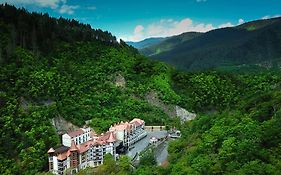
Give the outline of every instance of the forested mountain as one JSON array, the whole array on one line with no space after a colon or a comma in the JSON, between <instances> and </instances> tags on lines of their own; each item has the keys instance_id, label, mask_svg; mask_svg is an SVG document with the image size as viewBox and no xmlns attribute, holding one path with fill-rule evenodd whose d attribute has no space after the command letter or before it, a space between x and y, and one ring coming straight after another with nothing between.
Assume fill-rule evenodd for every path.
<instances>
[{"instance_id":1,"label":"forested mountain","mask_svg":"<svg viewBox=\"0 0 281 175\"><path fill-rule=\"evenodd\" d=\"M158 43L154 44L150 46L144 47L140 49L136 47L140 52L141 53L147 56L151 56L159 54L163 52L166 52L174 49L186 41L193 39L201 35L203 33L193 32L188 32L176 36L168 37L165 40Z\"/></svg>"},{"instance_id":2,"label":"forested mountain","mask_svg":"<svg viewBox=\"0 0 281 175\"><path fill-rule=\"evenodd\" d=\"M52 18L45 14L30 13L23 9L18 9L8 5L0 5L0 29L1 45L0 50L1 56L0 83L0 131L1 135L0 142L0 174L33 174L48 169L46 149L59 144L59 137L51 123L51 119L55 117L62 117L76 125L82 127L88 119L93 121L89 124L98 132L105 131L112 123L129 120L136 117L144 119L149 124L163 124L170 119L163 111L150 105L144 98L147 93L153 90L159 93L159 97L168 102L177 103L178 97L170 87L169 80L172 69L165 64L149 60L137 54L136 50L122 42L118 43L111 34L97 29L93 29L88 25L80 24L76 20L58 19ZM118 87L115 82L118 76L125 77L125 87Z\"/></svg>"},{"instance_id":3,"label":"forested mountain","mask_svg":"<svg viewBox=\"0 0 281 175\"><path fill-rule=\"evenodd\" d=\"M256 64L268 67L280 66L281 58L281 18L274 18L272 19L262 20L246 23L236 27L233 27L218 29L202 34L202 35L178 44L172 41L163 45L162 43L141 50L141 52L155 59L170 63L182 69L194 70L214 68L224 66L254 65ZM172 45L172 47L167 50L165 45Z\"/></svg>"},{"instance_id":4,"label":"forested mountain","mask_svg":"<svg viewBox=\"0 0 281 175\"><path fill-rule=\"evenodd\" d=\"M104 131L113 123L128 120L137 117L145 120L146 124L166 125L171 128L175 126L182 130L183 135L181 139L169 143L169 165L162 167L153 164L153 154L140 160L140 165L135 169L131 169L130 162L126 158L116 162L112 160L106 160L104 164L95 170L92 174L139 174L143 175L160 174L166 175L191 174L281 174L280 151L281 135L279 131L281 126L280 113L281 109L280 102L281 75L279 71L271 72L267 70L256 73L236 73L212 71L194 72L181 72L168 65L161 62L151 60L141 55L133 48L122 42L118 43L110 33L99 30L72 20L51 18L46 14L31 13L8 5L2 5L0 9L1 66L0 73L0 174L40 174L48 169L48 158L46 152L49 148L60 144L59 136L50 121L55 117L62 117L80 127L84 125L86 120L98 132ZM163 110L148 103L145 97L151 92L157 93L161 101L166 104L177 104L199 115L193 122L181 124L178 119L169 117ZM124 77L121 87L117 82L118 77ZM83 171L79 174L88 174Z\"/></svg>"},{"instance_id":5,"label":"forested mountain","mask_svg":"<svg viewBox=\"0 0 281 175\"><path fill-rule=\"evenodd\" d=\"M163 38L159 37L160 38L148 38L138 42L133 42L131 41L125 42L129 45L134 47L138 49L141 49L152 46L153 45L155 45L165 40L167 38Z\"/></svg>"}]
</instances>

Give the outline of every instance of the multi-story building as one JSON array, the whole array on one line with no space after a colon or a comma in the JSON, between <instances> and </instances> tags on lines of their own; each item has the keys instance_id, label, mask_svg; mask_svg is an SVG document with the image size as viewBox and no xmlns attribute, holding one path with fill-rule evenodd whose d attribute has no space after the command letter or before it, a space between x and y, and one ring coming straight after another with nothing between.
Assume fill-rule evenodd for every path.
<instances>
[{"instance_id":1,"label":"multi-story building","mask_svg":"<svg viewBox=\"0 0 281 175\"><path fill-rule=\"evenodd\" d=\"M128 148L132 145L146 136L147 134L144 128L145 124L146 123L142 120L136 118L129 122L121 122L114 125L109 128L109 131L113 132L117 135L116 136L117 139L122 141L124 146Z\"/></svg>"},{"instance_id":2,"label":"multi-story building","mask_svg":"<svg viewBox=\"0 0 281 175\"><path fill-rule=\"evenodd\" d=\"M55 174L63 174L67 171L74 173L89 166L94 167L101 165L103 161L105 154L110 154L116 159L117 155L116 152L116 148L120 142L127 148L138 141L143 138L147 135L144 129L145 121L138 119L134 119L130 122L123 122L116 124L112 127L110 127L108 132L98 135L92 132L90 128L81 128L73 132L65 133L67 134L62 135L62 146L56 149L50 148L48 152L49 158L49 170Z\"/></svg>"},{"instance_id":3,"label":"multi-story building","mask_svg":"<svg viewBox=\"0 0 281 175\"><path fill-rule=\"evenodd\" d=\"M145 128L145 122L143 120L135 118L136 119L133 119L130 123L132 126L131 132L129 138L129 146L136 143L138 141L142 139L147 136L147 131L146 133L144 126Z\"/></svg>"},{"instance_id":4,"label":"multi-story building","mask_svg":"<svg viewBox=\"0 0 281 175\"><path fill-rule=\"evenodd\" d=\"M90 137L91 129L89 128L79 128L81 129L71 132L67 133L62 135L62 141L63 145L71 147L69 146L71 146L71 142L73 141L76 145L78 145L90 140L92 138Z\"/></svg>"}]
</instances>

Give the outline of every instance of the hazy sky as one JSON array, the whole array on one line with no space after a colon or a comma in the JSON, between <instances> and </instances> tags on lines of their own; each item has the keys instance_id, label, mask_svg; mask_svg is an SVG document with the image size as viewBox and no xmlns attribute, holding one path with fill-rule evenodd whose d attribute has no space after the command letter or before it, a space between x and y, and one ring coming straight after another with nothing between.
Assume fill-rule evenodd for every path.
<instances>
[{"instance_id":1,"label":"hazy sky","mask_svg":"<svg viewBox=\"0 0 281 175\"><path fill-rule=\"evenodd\" d=\"M46 12L55 17L62 16L66 18L73 18L81 22L91 24L93 28L99 28L110 31L116 36L125 40L130 40L137 41L149 37L169 36L189 31L198 31L203 32L217 28L237 25L249 21L264 18L276 17L281 15L281 0L0 0L0 4L6 2L17 6L18 7L26 7L29 11Z\"/></svg>"}]
</instances>

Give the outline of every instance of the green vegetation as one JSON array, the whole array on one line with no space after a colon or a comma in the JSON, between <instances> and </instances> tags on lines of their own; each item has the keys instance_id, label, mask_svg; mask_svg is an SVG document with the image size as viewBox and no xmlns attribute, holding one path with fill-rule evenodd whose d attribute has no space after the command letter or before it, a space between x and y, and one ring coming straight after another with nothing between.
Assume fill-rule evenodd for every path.
<instances>
[{"instance_id":1,"label":"green vegetation","mask_svg":"<svg viewBox=\"0 0 281 175\"><path fill-rule=\"evenodd\" d=\"M138 48L139 47L135 47L141 51L139 52L145 55L150 56L156 55L173 49L174 49L185 42L193 39L201 35L202 35L202 33L192 32L188 32L176 36L168 37L154 44L148 45L149 46Z\"/></svg>"},{"instance_id":2,"label":"green vegetation","mask_svg":"<svg viewBox=\"0 0 281 175\"><path fill-rule=\"evenodd\" d=\"M129 157L125 156L121 156L119 160L115 161L114 160L110 154L106 154L105 157L103 165L102 165L95 169L90 167L79 172L78 175L90 175L88 174L95 175L127 175L132 173L133 172L133 168L131 164L130 165L130 161Z\"/></svg>"},{"instance_id":3,"label":"green vegetation","mask_svg":"<svg viewBox=\"0 0 281 175\"><path fill-rule=\"evenodd\" d=\"M146 48L147 47L160 43L160 42L165 40L167 38L163 38L159 37L160 38L148 38L138 42L132 42L130 41L126 42L127 44L132 46L138 49Z\"/></svg>"},{"instance_id":4,"label":"green vegetation","mask_svg":"<svg viewBox=\"0 0 281 175\"><path fill-rule=\"evenodd\" d=\"M280 67L281 59L281 18L273 18L273 19L253 21L236 27L232 27L214 30L203 34L189 32L176 36L171 37L159 43L140 50L141 53L154 59L166 62L174 65L178 68L185 70L203 70L212 68L227 67L239 67L247 65L258 65L258 67L267 68L271 68Z\"/></svg>"},{"instance_id":5,"label":"green vegetation","mask_svg":"<svg viewBox=\"0 0 281 175\"><path fill-rule=\"evenodd\" d=\"M0 9L1 41L0 50L1 56L0 83L0 111L1 115L0 122L1 142L0 161L1 166L0 174L34 174L47 169L47 156L46 152L50 147L54 147L59 144L59 137L51 123L51 119L59 116L81 127L85 124L85 120L91 120L90 124L98 133L107 130L111 124L139 117L145 120L147 124L163 125L168 121L172 120L161 110L150 105L145 99L145 95L152 90L159 91L159 96L167 102L175 102L177 97L173 97L174 93L169 84L172 69L166 65L155 61L151 61L137 54L136 50L128 46L122 41L118 43L110 33L91 29L89 25L84 25L72 20L50 18L47 14L28 13L23 9L18 10L14 7L1 4ZM126 87L116 87L115 82L115 77L120 74L126 79ZM54 36L51 40L48 36Z\"/></svg>"},{"instance_id":6,"label":"green vegetation","mask_svg":"<svg viewBox=\"0 0 281 175\"><path fill-rule=\"evenodd\" d=\"M279 131L281 125L280 114L281 108L280 103L281 95L279 89L271 92L267 92L252 98L246 104L242 104L239 111L234 110L230 112L226 112L209 115L202 115L195 120L186 125L184 130L184 137L170 144L169 150L170 154L170 174L258 174L280 174L280 150L281 136Z\"/></svg>"},{"instance_id":7,"label":"green vegetation","mask_svg":"<svg viewBox=\"0 0 281 175\"><path fill-rule=\"evenodd\" d=\"M280 91L281 83L280 73L272 72L257 74L224 74L211 71L213 72L185 73L178 73L174 77L175 88L189 100L190 108L197 109L201 114L193 121L186 123L181 126L182 136L179 140L173 141L169 143L169 166L164 168L156 167L149 168L140 166L137 171L146 174L170 174L174 175L197 174L280 174L280 168L281 135L279 131L281 126L281 95ZM200 97L205 98L202 100L195 100ZM150 172L153 168L154 172ZM228 99L233 97L233 100Z\"/></svg>"},{"instance_id":8,"label":"green vegetation","mask_svg":"<svg viewBox=\"0 0 281 175\"><path fill-rule=\"evenodd\" d=\"M60 116L79 126L83 126L86 120L91 120L90 125L98 132L106 130L112 123L131 119L135 117L142 118L148 124L164 125L168 123L170 128L176 125L181 129L183 135L181 139L169 143L169 165L165 167L159 167L154 164L155 160L151 153L142 157L140 166L135 169L130 165L128 157L123 157L115 162L110 156L106 156L105 164L96 169L86 169L79 174L165 174L280 174L281 165L280 148L281 138L280 132L281 122L281 94L280 88L281 76L278 68L273 72L266 70L247 73L225 68L218 71L192 72L180 72L163 63L150 60L138 54L137 51L123 42L118 43L110 33L92 29L87 25L79 24L77 21L51 18L44 14L29 13L4 4L0 9L0 109L0 166L0 174L38 174L48 170L46 150L59 144L59 137L51 123L52 118ZM146 101L145 97L150 91L157 92L163 103L179 105L199 115L194 121L180 125L178 121L171 119L160 109L151 105ZM116 87L115 80L118 75L123 76L126 82L124 87Z\"/></svg>"}]
</instances>

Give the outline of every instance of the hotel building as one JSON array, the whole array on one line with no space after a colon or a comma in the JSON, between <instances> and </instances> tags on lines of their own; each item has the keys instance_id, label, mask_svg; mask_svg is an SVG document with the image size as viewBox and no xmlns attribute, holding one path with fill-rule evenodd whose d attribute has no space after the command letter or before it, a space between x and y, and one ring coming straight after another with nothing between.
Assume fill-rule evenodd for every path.
<instances>
[{"instance_id":1,"label":"hotel building","mask_svg":"<svg viewBox=\"0 0 281 175\"><path fill-rule=\"evenodd\" d=\"M75 131L66 133L62 135L62 146L55 149L51 147L48 151L49 163L49 170L55 174L59 175L63 174L67 171L71 173L75 173L89 166L92 167L96 167L102 164L105 154L110 154L116 159L118 155L116 153L116 147L122 144L126 148L128 148L135 143L147 135L146 131L144 130L145 122L140 119L134 119L129 122L122 122L115 124L109 128L109 131L100 135L95 134L90 128L81 128Z\"/></svg>"}]
</instances>

